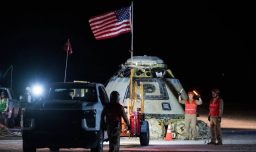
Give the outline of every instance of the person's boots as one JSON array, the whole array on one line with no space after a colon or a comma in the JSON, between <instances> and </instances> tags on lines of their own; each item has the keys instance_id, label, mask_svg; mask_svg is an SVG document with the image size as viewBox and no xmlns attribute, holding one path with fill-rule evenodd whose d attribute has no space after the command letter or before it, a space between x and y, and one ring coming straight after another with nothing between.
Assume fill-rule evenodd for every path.
<instances>
[{"instance_id":1,"label":"person's boots","mask_svg":"<svg viewBox=\"0 0 256 152\"><path fill-rule=\"evenodd\" d=\"M215 144L218 145L222 145L222 143L223 145L222 140L217 140L219 141Z\"/></svg>"},{"instance_id":2,"label":"person's boots","mask_svg":"<svg viewBox=\"0 0 256 152\"><path fill-rule=\"evenodd\" d=\"M210 145L213 144L211 145L217 144L215 142L211 141L206 144Z\"/></svg>"}]
</instances>

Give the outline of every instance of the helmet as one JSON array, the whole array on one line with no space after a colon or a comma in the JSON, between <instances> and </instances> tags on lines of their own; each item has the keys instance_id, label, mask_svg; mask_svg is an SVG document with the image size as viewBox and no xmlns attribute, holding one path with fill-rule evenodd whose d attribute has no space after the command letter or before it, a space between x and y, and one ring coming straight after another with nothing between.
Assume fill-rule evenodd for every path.
<instances>
[{"instance_id":1,"label":"helmet","mask_svg":"<svg viewBox=\"0 0 256 152\"><path fill-rule=\"evenodd\" d=\"M119 101L119 92L115 91L112 91L110 95L110 102L113 103L118 103Z\"/></svg>"},{"instance_id":2,"label":"helmet","mask_svg":"<svg viewBox=\"0 0 256 152\"><path fill-rule=\"evenodd\" d=\"M217 93L215 94L220 95L220 93L219 89L212 89L212 92Z\"/></svg>"},{"instance_id":3,"label":"helmet","mask_svg":"<svg viewBox=\"0 0 256 152\"><path fill-rule=\"evenodd\" d=\"M4 91L2 91L1 94L1 96L5 96L6 95Z\"/></svg>"},{"instance_id":4,"label":"helmet","mask_svg":"<svg viewBox=\"0 0 256 152\"><path fill-rule=\"evenodd\" d=\"M189 90L188 95L190 94L194 95L194 94L191 90L190 92Z\"/></svg>"}]
</instances>

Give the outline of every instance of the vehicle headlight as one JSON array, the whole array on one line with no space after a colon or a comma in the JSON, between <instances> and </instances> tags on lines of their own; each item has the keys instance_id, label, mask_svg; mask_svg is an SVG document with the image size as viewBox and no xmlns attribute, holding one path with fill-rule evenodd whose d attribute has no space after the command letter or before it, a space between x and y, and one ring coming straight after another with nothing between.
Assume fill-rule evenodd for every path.
<instances>
[{"instance_id":1,"label":"vehicle headlight","mask_svg":"<svg viewBox=\"0 0 256 152\"><path fill-rule=\"evenodd\" d=\"M37 84L33 86L32 89L32 95L35 96L42 96L44 92L44 89L42 85L38 84Z\"/></svg>"}]
</instances>

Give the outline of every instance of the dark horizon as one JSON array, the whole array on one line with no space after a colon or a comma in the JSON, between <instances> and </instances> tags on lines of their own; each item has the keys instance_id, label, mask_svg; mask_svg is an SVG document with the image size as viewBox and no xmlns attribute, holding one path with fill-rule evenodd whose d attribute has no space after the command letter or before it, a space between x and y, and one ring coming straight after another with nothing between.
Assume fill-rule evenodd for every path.
<instances>
[{"instance_id":1,"label":"dark horizon","mask_svg":"<svg viewBox=\"0 0 256 152\"><path fill-rule=\"evenodd\" d=\"M243 2L213 2L209 1L195 2L150 2L134 1L134 55L140 55L157 56L163 60L173 72L175 77L179 79L186 90L194 88L198 90L205 96L209 96L209 90L214 87L220 88L226 101L231 101L252 100L247 95L253 93L252 84L254 84L255 72L255 66L253 62L252 50L255 50L252 41L253 18L251 4ZM21 93L29 83L38 81L46 82L63 81L66 55L63 47L68 37L70 38L73 50L73 54L69 56L67 81L80 80L86 80L105 84L110 77L118 70L118 66L126 61L130 56L131 34L124 34L115 38L106 40L96 41L89 27L88 19L93 16L118 9L122 7L130 5L130 1L124 1L102 2L98 1L89 3L83 7L70 4L41 6L37 5L33 7L21 7L16 10L17 13L12 12L13 8L8 11L1 11L1 25L0 48L1 52L0 61L0 73L3 74L7 68L13 64L13 88L17 93Z\"/></svg>"}]
</instances>

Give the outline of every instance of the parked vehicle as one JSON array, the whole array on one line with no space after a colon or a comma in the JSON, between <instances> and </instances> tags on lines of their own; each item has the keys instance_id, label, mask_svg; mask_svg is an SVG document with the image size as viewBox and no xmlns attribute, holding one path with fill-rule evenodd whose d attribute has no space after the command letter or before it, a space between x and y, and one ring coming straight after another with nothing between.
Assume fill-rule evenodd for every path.
<instances>
[{"instance_id":1,"label":"parked vehicle","mask_svg":"<svg viewBox=\"0 0 256 152\"><path fill-rule=\"evenodd\" d=\"M101 121L101 117L103 106L109 102L109 100L103 85L99 83L79 82L68 82L66 83L63 82L59 83L54 83L49 86L49 92L46 98L39 101L34 101L25 108L23 112L23 126L22 130L23 146L23 151L26 152L36 151L36 148L48 147L54 151L59 150L59 148L91 148L91 151L103 151L104 132Z\"/></svg>"}]
</instances>

